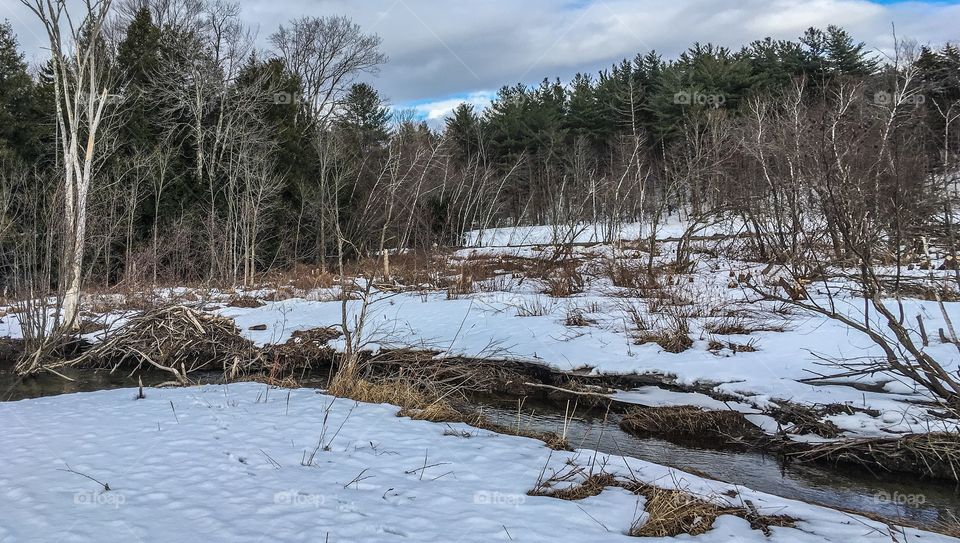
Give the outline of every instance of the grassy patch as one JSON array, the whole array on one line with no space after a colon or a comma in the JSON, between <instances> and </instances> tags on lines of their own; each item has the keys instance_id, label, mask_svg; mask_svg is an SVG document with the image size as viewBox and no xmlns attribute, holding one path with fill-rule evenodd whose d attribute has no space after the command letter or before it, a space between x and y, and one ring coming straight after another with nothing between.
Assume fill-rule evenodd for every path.
<instances>
[{"instance_id":1,"label":"grassy patch","mask_svg":"<svg viewBox=\"0 0 960 543\"><path fill-rule=\"evenodd\" d=\"M693 406L666 406L664 407L637 408L628 412L621 421L620 425L623 430L635 435L660 437L669 441L715 448L735 446L744 446L762 438L764 434L758 427L751 423L739 412L730 410L723 411L707 410Z\"/></svg>"}]
</instances>

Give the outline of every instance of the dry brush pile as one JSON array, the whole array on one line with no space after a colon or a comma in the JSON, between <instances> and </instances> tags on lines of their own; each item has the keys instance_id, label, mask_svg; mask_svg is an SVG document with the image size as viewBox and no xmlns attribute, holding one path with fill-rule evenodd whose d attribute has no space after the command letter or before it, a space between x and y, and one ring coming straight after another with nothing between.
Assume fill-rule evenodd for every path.
<instances>
[{"instance_id":1,"label":"dry brush pile","mask_svg":"<svg viewBox=\"0 0 960 543\"><path fill-rule=\"evenodd\" d=\"M131 374L146 365L172 374L177 384L189 384L189 374L199 370L213 370L224 371L241 364L246 364L255 358L256 349L253 343L243 337L232 319L208 313L182 305L173 305L142 312L106 335L103 341L77 357L61 364L78 367L109 368L113 371L122 367L131 367Z\"/></svg>"}]
</instances>

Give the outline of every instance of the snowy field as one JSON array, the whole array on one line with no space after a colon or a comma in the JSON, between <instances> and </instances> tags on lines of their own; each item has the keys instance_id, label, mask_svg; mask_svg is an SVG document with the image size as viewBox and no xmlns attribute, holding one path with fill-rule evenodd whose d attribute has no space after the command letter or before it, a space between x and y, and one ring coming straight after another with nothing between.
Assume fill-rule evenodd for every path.
<instances>
[{"instance_id":1,"label":"snowy field","mask_svg":"<svg viewBox=\"0 0 960 543\"><path fill-rule=\"evenodd\" d=\"M769 538L740 517L721 515L710 532L696 537L648 538L653 541L802 543L807 542L944 542L957 540L935 534L898 528L857 516L727 485L639 460L598 455L590 451L556 452L531 439L500 435L458 424L446 425L395 417L396 408L332 398L310 389L283 390L247 383L179 389L146 389L146 398L138 401L134 389L75 394L0 404L0 427L4 428L0 468L0 541L104 541L300 541L309 542L456 541L636 541L624 535L636 521L645 522L645 499L620 488L608 488L598 495L575 501L527 495L541 476L569 468L567 462L667 488L679 488L704 499L737 507L749 501L763 514L797 518L795 528L773 527Z\"/></svg>"},{"instance_id":2,"label":"snowy field","mask_svg":"<svg viewBox=\"0 0 960 543\"><path fill-rule=\"evenodd\" d=\"M464 236L464 244L468 247L518 247L534 245L552 245L560 243L598 243L619 240L636 240L650 236L652 227L650 223L628 222L623 224L611 225L589 223L555 226L530 226L498 227L481 230L468 231ZM689 223L675 213L657 225L657 239L678 238L689 228ZM738 232L741 226L732 222L728 224L703 226L694 228L693 235L706 236L721 233Z\"/></svg>"},{"instance_id":3,"label":"snowy field","mask_svg":"<svg viewBox=\"0 0 960 543\"><path fill-rule=\"evenodd\" d=\"M838 371L829 361L883 356L883 352L864 335L823 316L792 310L786 315L767 302L750 301L751 293L741 285L731 284L731 274L761 274L763 266L716 256L698 255L694 272L670 279L669 292L696 305L703 314L688 318L692 347L680 353L667 352L656 342L637 344L638 332L630 314L636 312L654 326L666 320L647 300L613 284L602 268L615 256L610 245L573 248L585 281L582 291L566 298L544 295L544 281L520 277L506 269L475 283L473 291L452 296L445 290L427 287L397 293L373 291L367 308L369 315L361 340L363 349L410 347L452 356L521 361L571 372L598 374L650 374L674 384L693 386L716 396L737 398L738 402L706 402L692 394L664 395L661 389L617 393L618 400L647 405L697 405L718 409L734 408L746 413L765 430L776 431L776 421L758 414L781 400L811 405L846 404L858 409L853 413L827 417L849 436L880 436L933 431L957 431L957 423L933 416L922 403L931 400L925 392L895 376L884 372L812 384L803 380ZM206 302L204 308L234 319L244 335L259 345L286 342L295 331L341 324L341 308L336 288L300 291L273 301L278 289L265 288L227 292L181 288L162 291L163 296L175 299L189 294ZM552 249L523 245L515 247L484 247L459 250L450 257L455 262L502 259L542 257ZM922 315L929 332L948 327L936 302L903 299L906 318ZM723 335L711 332L711 326L722 323L724 314L737 314L759 329L748 334ZM954 373L960 366L957 347L934 339L926 350ZM843 293L834 301L855 319L862 319L862 300ZM641 265L646 257L642 250L620 249L616 261ZM239 295L264 299L262 307L230 307L226 302ZM0 334L18 338L20 333L15 314L0 322ZM484 245L507 244L518 231L498 230ZM537 239L549 237L550 227L526 227L518 232ZM663 239L684 231L683 223L669 222L661 231ZM663 241L658 262L668 262L677 244ZM953 322L960 322L960 302L946 302L945 307ZM102 316L108 324L121 325L129 313L113 312ZM586 317L586 326L571 326L567 320L572 312ZM358 300L349 303L350 323L354 323L362 305ZM754 352L741 352L736 346L749 345ZM341 339L330 344L342 350ZM883 328L873 315L875 329ZM88 335L95 342L101 333ZM880 412L874 417L864 410Z\"/></svg>"}]
</instances>

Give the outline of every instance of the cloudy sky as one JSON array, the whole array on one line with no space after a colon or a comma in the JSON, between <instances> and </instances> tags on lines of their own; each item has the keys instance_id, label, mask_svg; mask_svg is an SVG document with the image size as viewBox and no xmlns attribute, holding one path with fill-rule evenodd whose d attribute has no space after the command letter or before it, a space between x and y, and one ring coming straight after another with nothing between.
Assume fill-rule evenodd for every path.
<instances>
[{"instance_id":1,"label":"cloudy sky","mask_svg":"<svg viewBox=\"0 0 960 543\"><path fill-rule=\"evenodd\" d=\"M520 82L532 84L547 76L558 76L565 80L578 71L595 72L625 57L654 49L671 58L697 40L736 47L762 37L795 38L807 27L834 24L847 28L857 39L880 51L889 50L892 42L891 24L895 24L898 36L933 44L960 40L960 1L816 0L398 0L241 0L244 20L259 31L261 44L266 47L266 37L285 21L303 15L346 14L368 31L379 34L390 60L373 83L397 107L415 107L423 117L436 122L463 100L483 106L501 85ZM9 18L30 61L42 59L41 34L32 14L17 0L0 0L0 19Z\"/></svg>"}]
</instances>

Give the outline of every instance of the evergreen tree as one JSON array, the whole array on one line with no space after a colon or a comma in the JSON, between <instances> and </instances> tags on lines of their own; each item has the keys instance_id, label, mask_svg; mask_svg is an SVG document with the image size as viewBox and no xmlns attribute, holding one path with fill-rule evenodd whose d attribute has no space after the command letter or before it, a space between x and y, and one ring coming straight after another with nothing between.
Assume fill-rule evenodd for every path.
<instances>
[{"instance_id":1,"label":"evergreen tree","mask_svg":"<svg viewBox=\"0 0 960 543\"><path fill-rule=\"evenodd\" d=\"M0 158L5 156L23 160L31 160L37 157L36 143L39 137L39 116L34 103L34 87L22 55L19 51L16 37L9 22L5 21L0 27Z\"/></svg>"},{"instance_id":2,"label":"evergreen tree","mask_svg":"<svg viewBox=\"0 0 960 543\"><path fill-rule=\"evenodd\" d=\"M938 50L923 47L916 63L927 113L926 119L931 131L931 155L936 156L941 164L946 157L943 155L945 146L955 153L960 151L960 141L955 134L950 142L944 140L948 119L953 120L955 133L956 118L960 115L960 48L949 43Z\"/></svg>"},{"instance_id":3,"label":"evergreen tree","mask_svg":"<svg viewBox=\"0 0 960 543\"><path fill-rule=\"evenodd\" d=\"M865 77L875 72L878 64L877 60L870 57L866 49L866 44L862 42L855 42L846 30L830 24L827 29L825 41L826 53L830 68L833 73L848 76Z\"/></svg>"},{"instance_id":4,"label":"evergreen tree","mask_svg":"<svg viewBox=\"0 0 960 543\"><path fill-rule=\"evenodd\" d=\"M587 74L577 73L570 86L567 108L567 114L564 120L564 128L572 138L585 138L594 145L600 145L602 138L601 126L602 122L595 92L595 87L592 77Z\"/></svg>"},{"instance_id":5,"label":"evergreen tree","mask_svg":"<svg viewBox=\"0 0 960 543\"><path fill-rule=\"evenodd\" d=\"M516 161L519 156L528 150L530 145L527 128L531 96L525 85L519 84L512 86L504 86L499 90L497 95L485 113L484 120L485 132L490 135L491 147L494 158L502 164L508 164Z\"/></svg>"},{"instance_id":6,"label":"evergreen tree","mask_svg":"<svg viewBox=\"0 0 960 543\"><path fill-rule=\"evenodd\" d=\"M741 55L749 63L751 72L751 81L753 90L768 91L786 88L796 78L804 75L804 53L800 43L787 40L774 40L768 37L762 40L755 41L741 51Z\"/></svg>"},{"instance_id":7,"label":"evergreen tree","mask_svg":"<svg viewBox=\"0 0 960 543\"><path fill-rule=\"evenodd\" d=\"M159 125L155 99L149 93L153 78L157 76L160 59L160 50L161 30L153 24L149 9L144 7L137 11L126 31L125 37L118 47L117 62L124 109L127 113L127 121L122 125L123 135L121 141L129 148L143 149L155 143L159 137Z\"/></svg>"},{"instance_id":8,"label":"evergreen tree","mask_svg":"<svg viewBox=\"0 0 960 543\"><path fill-rule=\"evenodd\" d=\"M384 101L373 87L366 83L359 83L351 86L344 103L338 121L338 125L359 153L381 147L385 144L389 136L390 112Z\"/></svg>"},{"instance_id":9,"label":"evergreen tree","mask_svg":"<svg viewBox=\"0 0 960 543\"><path fill-rule=\"evenodd\" d=\"M462 164L474 157L481 148L482 138L480 119L472 104L462 103L454 109L451 116L446 119L445 124L446 135L453 146L458 160Z\"/></svg>"}]
</instances>

